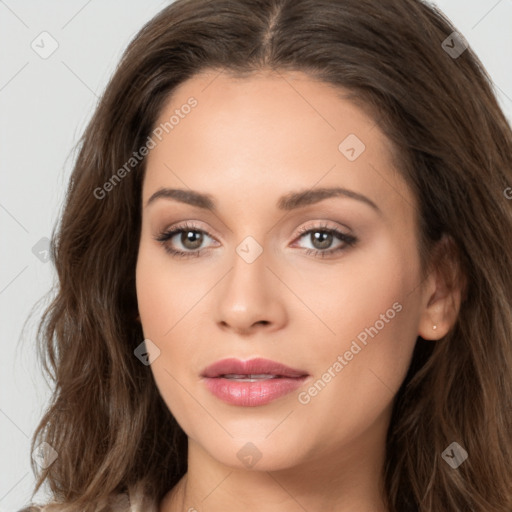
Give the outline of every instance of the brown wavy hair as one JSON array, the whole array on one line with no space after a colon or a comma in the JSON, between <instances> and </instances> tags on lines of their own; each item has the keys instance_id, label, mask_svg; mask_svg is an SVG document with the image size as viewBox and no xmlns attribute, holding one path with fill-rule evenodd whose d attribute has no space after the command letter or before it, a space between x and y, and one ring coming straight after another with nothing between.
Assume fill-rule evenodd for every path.
<instances>
[{"instance_id":1,"label":"brown wavy hair","mask_svg":"<svg viewBox=\"0 0 512 512\"><path fill-rule=\"evenodd\" d=\"M144 338L137 314L135 271L141 224L141 192L146 160L142 160L101 200L93 195L147 140L163 107L178 85L202 71L212 70L243 78L261 71L303 71L311 77L351 92L353 101L370 112L395 149L396 166L418 200L422 265L426 276L435 244L444 235L451 241L439 258L440 265L454 257L460 272L448 281L464 290L458 318L450 332L438 342L418 338L409 372L396 396L386 444L385 489L390 512L512 512L512 202L507 191L512 184L512 132L494 94L492 81L470 47L455 59L442 44L456 29L436 7L418 0L176 0L147 23L128 46L80 142L62 214L52 234L51 255L59 277L55 293L42 317L37 334L39 358L56 388L32 440L32 449L44 440L59 453L54 463L43 471L32 461L37 480L32 498L43 483L48 484L58 510L93 511L98 503L143 483L147 496L159 501L187 470L187 439L160 396L149 367L142 365L133 352ZM459 440L470 456L458 469L452 469L440 455L453 440Z\"/></svg>"}]
</instances>

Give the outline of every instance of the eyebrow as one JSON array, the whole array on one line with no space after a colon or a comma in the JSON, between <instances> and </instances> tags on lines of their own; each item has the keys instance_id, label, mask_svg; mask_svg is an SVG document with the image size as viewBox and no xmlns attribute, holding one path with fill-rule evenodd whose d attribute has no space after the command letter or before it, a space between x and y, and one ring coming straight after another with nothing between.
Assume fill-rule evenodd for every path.
<instances>
[{"instance_id":1,"label":"eyebrow","mask_svg":"<svg viewBox=\"0 0 512 512\"><path fill-rule=\"evenodd\" d=\"M291 192L279 198L277 205L278 209L288 211L314 204L326 199L340 196L357 200L366 204L380 214L382 213L378 206L372 200L361 194L351 190L339 187L332 187L330 188L323 188L307 189L296 192ZM194 206L214 212L217 212L217 208L216 203L212 195L191 190L165 188L161 188L153 193L146 203L146 208L155 201L160 198L173 200Z\"/></svg>"}]
</instances>

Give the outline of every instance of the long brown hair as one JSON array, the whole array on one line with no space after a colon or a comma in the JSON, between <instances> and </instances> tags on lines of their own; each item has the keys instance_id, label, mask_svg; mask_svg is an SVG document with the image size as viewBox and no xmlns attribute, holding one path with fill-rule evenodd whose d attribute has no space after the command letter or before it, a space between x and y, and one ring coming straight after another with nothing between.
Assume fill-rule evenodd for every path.
<instances>
[{"instance_id":1,"label":"long brown hair","mask_svg":"<svg viewBox=\"0 0 512 512\"><path fill-rule=\"evenodd\" d=\"M52 258L58 274L58 288L38 327L39 351L42 364L56 385L51 401L33 437L32 448L46 440L59 456L45 471L32 464L38 478L34 494L46 481L60 510L94 510L95 505L142 482L148 496L159 500L187 472L187 438L160 397L151 372L132 353L144 338L137 317L135 270L141 222L141 188L146 164L144 158L102 199L95 193L146 143L164 104L179 84L206 69L244 77L259 71L298 71L351 92L353 100L371 112L376 122L393 143L396 166L417 198L423 268L426 274L433 249L444 233L452 243L441 256L454 256L462 272L451 283L466 282L457 323L443 339L435 342L418 339L409 372L397 395L386 444L385 489L390 511L453 512L510 512L512 508L512 203L512 131L496 100L490 78L470 47L464 50L452 24L433 5L413 0L177 0L148 22L128 46L81 140L60 223L52 233ZM455 470L440 456L452 441L459 441L470 457ZM450 49L463 49L457 56Z\"/></svg>"}]
</instances>

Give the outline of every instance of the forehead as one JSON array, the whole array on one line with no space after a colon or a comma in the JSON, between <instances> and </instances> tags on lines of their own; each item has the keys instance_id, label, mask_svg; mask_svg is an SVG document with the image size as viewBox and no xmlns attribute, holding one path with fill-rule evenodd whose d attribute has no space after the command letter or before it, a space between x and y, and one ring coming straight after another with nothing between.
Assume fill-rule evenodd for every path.
<instances>
[{"instance_id":1,"label":"forehead","mask_svg":"<svg viewBox=\"0 0 512 512\"><path fill-rule=\"evenodd\" d=\"M217 194L223 191L234 200L244 201L259 196L262 200L271 190L280 195L295 189L318 186L341 186L363 192L368 196L392 203L398 199L412 201L409 191L394 168L391 158L392 146L370 116L345 97L348 91L317 81L302 73L264 73L237 78L219 71L200 74L180 84L165 104L155 125L161 139L154 138L156 144L148 156L143 195L143 202L160 186L178 186Z\"/></svg>"}]
</instances>

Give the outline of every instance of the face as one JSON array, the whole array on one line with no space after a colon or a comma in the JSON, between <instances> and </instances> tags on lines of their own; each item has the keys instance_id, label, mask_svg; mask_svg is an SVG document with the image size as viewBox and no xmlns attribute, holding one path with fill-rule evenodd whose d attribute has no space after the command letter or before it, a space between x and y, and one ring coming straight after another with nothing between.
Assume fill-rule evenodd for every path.
<instances>
[{"instance_id":1,"label":"face","mask_svg":"<svg viewBox=\"0 0 512 512\"><path fill-rule=\"evenodd\" d=\"M163 110L154 130L143 186L142 227L136 273L138 305L154 378L165 402L196 448L222 464L243 469L245 452L260 457L257 469L273 470L308 464L336 453L347 455L366 443L382 444L394 397L407 372L418 331L422 305L415 198L392 165L390 143L368 115L344 98L342 91L298 73L255 75L241 80L211 73L198 75L181 85ZM201 376L208 366L224 358L248 359L265 358L301 371L302 378L260 378L253 383ZM230 401L211 391L231 393ZM208 196L194 202L191 192ZM177 194L173 188L190 194Z\"/></svg>"}]
</instances>

